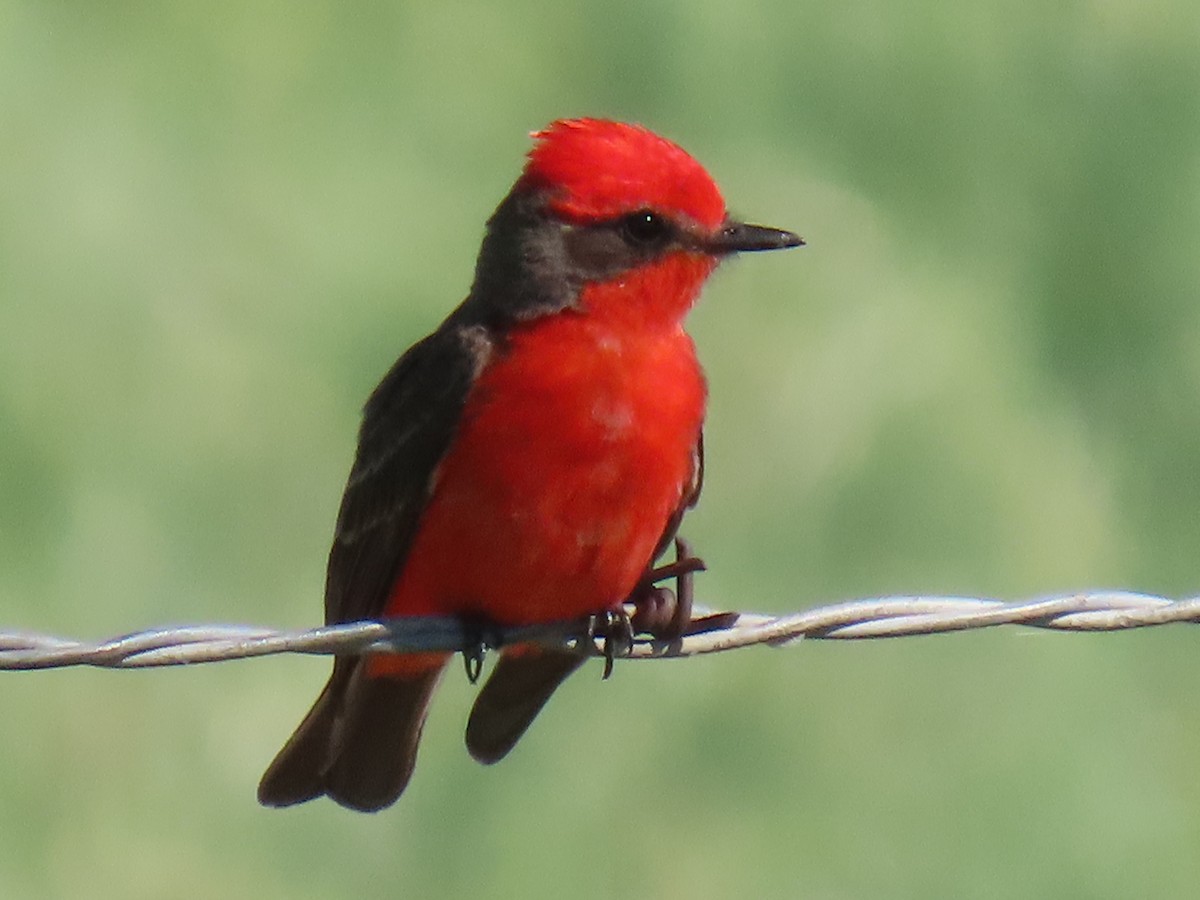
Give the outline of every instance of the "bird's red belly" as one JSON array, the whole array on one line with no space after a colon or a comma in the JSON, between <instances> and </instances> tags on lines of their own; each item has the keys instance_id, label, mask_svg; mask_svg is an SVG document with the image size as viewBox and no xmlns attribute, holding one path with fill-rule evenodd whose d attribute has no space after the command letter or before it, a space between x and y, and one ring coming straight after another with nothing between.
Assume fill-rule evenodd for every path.
<instances>
[{"instance_id":1,"label":"bird's red belly","mask_svg":"<svg viewBox=\"0 0 1200 900\"><path fill-rule=\"evenodd\" d=\"M665 335L624 340L620 335L601 331L585 317L566 314L514 334L505 352L484 369L469 398L458 435L436 474L434 488L409 555L386 607L390 615L474 614L502 624L521 624L575 617L616 607L630 593L650 562L658 540L692 476L693 454L703 420L705 385L690 340L679 328Z\"/></svg>"}]
</instances>

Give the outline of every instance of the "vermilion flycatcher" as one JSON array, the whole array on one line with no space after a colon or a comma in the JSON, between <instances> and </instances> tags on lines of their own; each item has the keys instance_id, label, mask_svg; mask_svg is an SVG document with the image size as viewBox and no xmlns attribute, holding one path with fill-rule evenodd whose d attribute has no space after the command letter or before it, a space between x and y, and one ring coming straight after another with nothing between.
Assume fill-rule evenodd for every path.
<instances>
[{"instance_id":1,"label":"vermilion flycatcher","mask_svg":"<svg viewBox=\"0 0 1200 900\"><path fill-rule=\"evenodd\" d=\"M706 383L683 321L712 269L730 253L795 247L803 242L792 233L733 221L711 176L681 148L639 126L594 119L560 120L536 135L524 172L488 222L469 296L435 331L406 352L377 387L367 405L328 563L325 602L327 624L387 616L463 616L504 626L556 621L621 609L670 540L699 490ZM261 780L258 799L271 807L298 803L326 794L345 807L375 811L396 801L410 778L431 695L450 656L439 653L337 658L329 683ZM509 751L560 682L581 664L583 656L519 647L505 649L474 705L465 732L468 749L482 763L496 762Z\"/></svg>"}]
</instances>

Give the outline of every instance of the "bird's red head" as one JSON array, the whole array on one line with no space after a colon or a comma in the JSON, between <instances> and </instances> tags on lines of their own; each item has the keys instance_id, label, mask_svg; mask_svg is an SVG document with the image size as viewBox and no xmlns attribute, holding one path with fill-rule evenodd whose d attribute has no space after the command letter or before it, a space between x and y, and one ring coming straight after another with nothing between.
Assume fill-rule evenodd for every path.
<instances>
[{"instance_id":1,"label":"bird's red head","mask_svg":"<svg viewBox=\"0 0 1200 900\"><path fill-rule=\"evenodd\" d=\"M705 279L722 258L734 253L797 246L802 240L789 232L741 223L728 218L721 193L703 167L681 148L641 126L591 118L559 120L538 133L521 177L490 219L477 265L469 312L493 322L527 321L572 307L589 309L594 315L643 320L630 327L642 327L650 319L674 328L694 301Z\"/></svg>"},{"instance_id":2,"label":"bird's red head","mask_svg":"<svg viewBox=\"0 0 1200 900\"><path fill-rule=\"evenodd\" d=\"M535 141L522 179L526 186L551 192L550 208L562 217L580 223L612 220L641 209L651 209L712 232L726 219L725 203L716 185L701 165L679 146L638 125L588 118L560 120L533 135Z\"/></svg>"}]
</instances>

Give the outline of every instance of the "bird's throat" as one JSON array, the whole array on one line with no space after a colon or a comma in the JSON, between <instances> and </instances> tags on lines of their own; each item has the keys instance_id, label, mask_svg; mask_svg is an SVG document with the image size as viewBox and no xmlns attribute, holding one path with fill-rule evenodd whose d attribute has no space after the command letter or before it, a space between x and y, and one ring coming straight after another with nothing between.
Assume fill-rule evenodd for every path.
<instances>
[{"instance_id":1,"label":"bird's throat","mask_svg":"<svg viewBox=\"0 0 1200 900\"><path fill-rule=\"evenodd\" d=\"M588 283L582 289L577 306L583 313L615 332L634 338L649 338L661 334L669 334L680 328L687 314L696 301L706 279L719 262L715 257L689 252L679 251L620 274L609 281Z\"/></svg>"}]
</instances>

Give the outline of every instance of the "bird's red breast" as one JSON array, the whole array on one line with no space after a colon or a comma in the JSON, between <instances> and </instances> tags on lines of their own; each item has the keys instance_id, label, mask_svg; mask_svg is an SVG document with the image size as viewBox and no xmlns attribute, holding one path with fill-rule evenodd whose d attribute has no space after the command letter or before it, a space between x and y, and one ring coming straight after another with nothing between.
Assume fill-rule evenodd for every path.
<instances>
[{"instance_id":1,"label":"bird's red breast","mask_svg":"<svg viewBox=\"0 0 1200 900\"><path fill-rule=\"evenodd\" d=\"M433 490L407 564L388 599L385 615L472 614L503 624L523 624L567 619L618 607L647 569L666 522L677 508L693 474L694 452L704 417L706 385L691 342L680 322L712 264L707 257L682 252L631 273L619 284L589 285L582 293L582 308L516 327L484 368L469 395L455 442L435 473ZM388 657L372 658L372 674L410 672L426 663L422 658Z\"/></svg>"}]
</instances>

